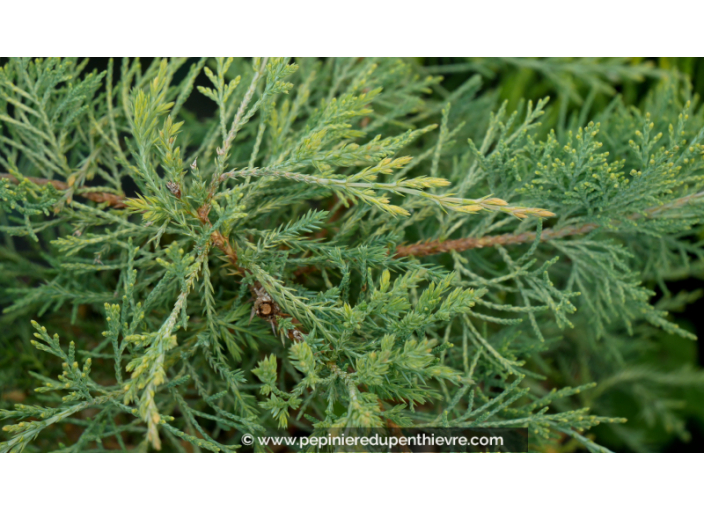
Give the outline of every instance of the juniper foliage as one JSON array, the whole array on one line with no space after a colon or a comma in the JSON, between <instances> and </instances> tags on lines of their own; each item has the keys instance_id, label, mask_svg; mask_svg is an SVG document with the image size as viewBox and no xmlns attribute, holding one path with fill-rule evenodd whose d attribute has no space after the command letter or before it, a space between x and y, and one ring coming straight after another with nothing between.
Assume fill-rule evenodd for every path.
<instances>
[{"instance_id":1,"label":"juniper foliage","mask_svg":"<svg viewBox=\"0 0 704 510\"><path fill-rule=\"evenodd\" d=\"M676 337L695 338L667 314L694 301L701 293L670 294L668 281L702 273L704 250L695 234L702 226L704 113L687 85L674 75L627 61L478 61L454 70L496 72L497 66L533 66L571 93L549 111L548 101L524 102L511 113L476 74L449 90L432 73L450 70L397 59L217 59L110 60L105 72L88 72L89 61L11 59L0 71L0 183L2 370L4 451L237 451L241 435L301 430L323 435L331 427L462 426L529 427L533 450L582 448L606 452L588 431L598 425L636 450L648 449L647 429L661 425L685 437L684 418L669 388L702 387L704 374L691 367L649 367L643 354ZM664 78L639 108L615 98L588 121L596 94L613 95L612 81L648 77ZM625 392L647 424L625 422L612 396ZM205 118L188 106L196 95L212 101L215 114ZM586 84L591 93L585 104L570 84ZM547 108L550 127L539 124ZM654 285L664 297L654 302Z\"/></svg>"}]
</instances>

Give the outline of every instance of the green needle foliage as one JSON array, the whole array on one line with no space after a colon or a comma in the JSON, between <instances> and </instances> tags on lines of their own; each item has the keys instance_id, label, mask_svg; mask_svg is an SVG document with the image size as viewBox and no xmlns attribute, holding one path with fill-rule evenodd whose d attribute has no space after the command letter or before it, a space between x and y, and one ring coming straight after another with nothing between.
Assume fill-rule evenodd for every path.
<instances>
[{"instance_id":1,"label":"green needle foliage","mask_svg":"<svg viewBox=\"0 0 704 510\"><path fill-rule=\"evenodd\" d=\"M704 112L685 81L673 72L626 60L482 60L423 67L419 61L391 59L217 59L110 60L104 72L90 71L89 61L10 59L0 70L0 304L3 308L0 365L2 451L237 451L242 435L325 434L330 427L529 427L531 449L608 451L606 445L643 451L657 445L659 431L686 439L687 392L701 391L704 373L684 362L657 363L658 355L694 334L667 315L699 299L700 292L672 294L668 282L704 274L704 249L700 240L704 194ZM480 74L495 76L504 66L530 68L563 92L554 111L546 100L518 103L515 113L496 101L500 87L483 86ZM592 114L594 98L614 95L613 81L657 78L648 98L634 106L618 96ZM469 72L467 80L446 88L433 73Z\"/></svg>"}]
</instances>

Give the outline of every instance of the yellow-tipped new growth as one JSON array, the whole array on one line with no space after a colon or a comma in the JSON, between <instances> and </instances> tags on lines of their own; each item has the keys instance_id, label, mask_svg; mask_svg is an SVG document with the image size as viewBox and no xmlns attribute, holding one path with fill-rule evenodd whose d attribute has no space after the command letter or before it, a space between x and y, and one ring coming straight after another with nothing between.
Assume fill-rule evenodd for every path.
<instances>
[{"instance_id":1,"label":"yellow-tipped new growth","mask_svg":"<svg viewBox=\"0 0 704 510\"><path fill-rule=\"evenodd\" d=\"M545 209L510 206L504 199L487 197L480 199L467 199L454 197L450 195L436 195L423 190L430 188L450 186L450 182L443 178L424 176L406 180L402 179L387 183L374 182L379 173L389 174L394 169L401 168L411 161L412 157L402 157L394 159L386 158L373 167L368 167L356 174L344 179L337 179L297 173L278 169L258 168L251 168L239 171L233 170L223 175L221 179L239 177L264 176L294 180L332 189L343 199L348 198L354 201L359 200L379 208L393 215L411 215L403 207L390 205L388 199L383 196L377 196L375 191L387 191L401 195L413 195L421 197L449 210L465 213L475 213L483 210L508 213L519 219L530 217L550 217L555 215Z\"/></svg>"}]
</instances>

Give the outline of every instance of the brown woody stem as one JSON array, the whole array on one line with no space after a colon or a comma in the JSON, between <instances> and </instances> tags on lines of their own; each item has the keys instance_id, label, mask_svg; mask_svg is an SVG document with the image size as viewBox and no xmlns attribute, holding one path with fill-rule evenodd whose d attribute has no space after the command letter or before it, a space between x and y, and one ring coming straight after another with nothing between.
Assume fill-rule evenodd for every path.
<instances>
[{"instance_id":1,"label":"brown woody stem","mask_svg":"<svg viewBox=\"0 0 704 510\"><path fill-rule=\"evenodd\" d=\"M124 196L103 192L97 192L87 191L83 188L79 188L75 191L80 195L92 201L99 203L107 202L109 206L119 209L125 208L124 200ZM69 189L69 185L63 181L53 180L43 178L29 177L24 177L28 180L38 185L44 185L48 184L59 190L64 190ZM19 180L13 175L5 173L0 173L0 179L7 179L14 184L18 184Z\"/></svg>"},{"instance_id":2,"label":"brown woody stem","mask_svg":"<svg viewBox=\"0 0 704 510\"><path fill-rule=\"evenodd\" d=\"M420 257L453 251L465 251L480 248L528 243L533 242L536 238L536 232L527 232L519 234L510 233L493 236L486 236L479 238L472 237L443 241L437 240L421 242L410 246L398 246L395 254L397 258L408 256ZM681 207L696 199L704 198L704 190L700 192L688 195L668 203L646 209L643 213L638 213L628 216L629 221L641 218L653 217L667 211ZM548 241L554 239L585 234L599 227L596 223L587 223L576 226L569 226L558 229L546 229L542 232L541 241Z\"/></svg>"},{"instance_id":3,"label":"brown woody stem","mask_svg":"<svg viewBox=\"0 0 704 510\"><path fill-rule=\"evenodd\" d=\"M477 238L472 237L442 241L436 240L423 242L408 246L398 246L395 257L413 256L418 257L454 251L462 251L499 245L507 245L528 243L534 241L536 237L536 232L527 232L519 234L508 233L500 235ZM593 223L589 223L579 226L573 226L562 228L557 230L547 229L542 232L541 240L546 240L588 233L599 226Z\"/></svg>"}]
</instances>

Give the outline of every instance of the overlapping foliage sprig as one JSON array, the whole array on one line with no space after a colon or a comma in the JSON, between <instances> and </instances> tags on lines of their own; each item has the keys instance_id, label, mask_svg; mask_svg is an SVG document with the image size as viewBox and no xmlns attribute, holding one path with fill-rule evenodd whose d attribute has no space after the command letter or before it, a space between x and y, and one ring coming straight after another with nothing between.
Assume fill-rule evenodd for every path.
<instances>
[{"instance_id":1,"label":"overlapping foliage sprig","mask_svg":"<svg viewBox=\"0 0 704 510\"><path fill-rule=\"evenodd\" d=\"M703 250L694 233L703 219L704 113L680 78L626 62L596 63L599 91L609 93L608 78L666 77L640 109L616 99L590 122L560 110L560 129L548 133L540 123L548 100L524 103L514 114L494 103L476 75L451 91L416 62L393 59L217 59L110 60L103 72L89 72L90 62L71 59L11 59L0 71L0 225L5 241L0 249L4 402L0 417L11 420L1 450L119 451L147 449L237 451L242 434L325 433L330 427L393 427L414 426L529 427L532 449L583 447L604 452L588 431L601 423L636 449L648 448L646 438L630 433L611 397L615 391L628 391L654 428L658 422L683 435L685 422L665 389L702 386L704 374L686 366L660 370L644 365L638 353L667 335L694 336L669 318L666 311L696 300L698 294L671 296L667 290L668 279L701 273ZM193 104L197 99L211 101L215 114L204 117ZM579 63L542 62L538 65L571 69ZM653 302L655 283L665 296Z\"/></svg>"}]
</instances>

